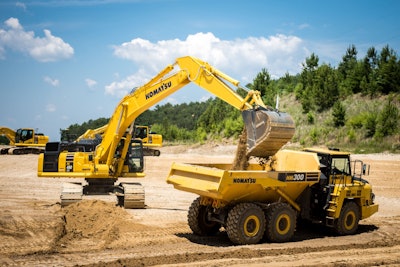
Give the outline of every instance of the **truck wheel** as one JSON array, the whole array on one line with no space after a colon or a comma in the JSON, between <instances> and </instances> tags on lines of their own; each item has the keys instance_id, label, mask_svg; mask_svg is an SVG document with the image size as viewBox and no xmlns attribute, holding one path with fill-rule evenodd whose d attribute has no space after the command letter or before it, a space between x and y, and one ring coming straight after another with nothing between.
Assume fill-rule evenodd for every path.
<instances>
[{"instance_id":1,"label":"truck wheel","mask_svg":"<svg viewBox=\"0 0 400 267\"><path fill-rule=\"evenodd\" d=\"M231 209L228 214L226 226L226 230L229 238L233 243L242 245L247 244L257 244L262 238L264 234L265 230L265 216L263 211L258 205L251 203L240 203Z\"/></svg>"},{"instance_id":2,"label":"truck wheel","mask_svg":"<svg viewBox=\"0 0 400 267\"><path fill-rule=\"evenodd\" d=\"M340 217L336 220L335 225L335 229L338 234L343 235L348 235L353 234L357 231L360 218L360 211L358 205L353 201L351 201L344 204L340 213Z\"/></svg>"},{"instance_id":3,"label":"truck wheel","mask_svg":"<svg viewBox=\"0 0 400 267\"><path fill-rule=\"evenodd\" d=\"M284 203L272 203L269 207L266 212L266 229L265 236L268 241L273 242L286 242L290 240L293 236L296 228L296 213L288 204Z\"/></svg>"},{"instance_id":4,"label":"truck wheel","mask_svg":"<svg viewBox=\"0 0 400 267\"><path fill-rule=\"evenodd\" d=\"M221 227L220 223L214 222L208 220L208 211L211 207L200 205L200 197L193 201L189 209L188 214L188 224L191 229L195 234L203 236L207 236L214 235L219 232L220 227Z\"/></svg>"}]
</instances>

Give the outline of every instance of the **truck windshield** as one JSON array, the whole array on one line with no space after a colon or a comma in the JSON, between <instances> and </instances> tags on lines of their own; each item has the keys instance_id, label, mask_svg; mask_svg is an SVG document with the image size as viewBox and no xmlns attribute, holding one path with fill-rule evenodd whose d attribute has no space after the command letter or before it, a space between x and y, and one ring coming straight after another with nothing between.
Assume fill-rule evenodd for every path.
<instances>
[{"instance_id":1,"label":"truck windshield","mask_svg":"<svg viewBox=\"0 0 400 267\"><path fill-rule=\"evenodd\" d=\"M332 158L332 165L331 163L332 169L331 168L332 174L346 174L350 175L350 163L348 158L347 157L345 158Z\"/></svg>"}]
</instances>

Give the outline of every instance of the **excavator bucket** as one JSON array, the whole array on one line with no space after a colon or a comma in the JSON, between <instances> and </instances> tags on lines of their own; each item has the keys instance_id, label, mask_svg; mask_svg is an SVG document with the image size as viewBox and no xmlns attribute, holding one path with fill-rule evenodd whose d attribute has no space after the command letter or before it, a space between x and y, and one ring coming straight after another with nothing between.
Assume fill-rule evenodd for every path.
<instances>
[{"instance_id":1,"label":"excavator bucket","mask_svg":"<svg viewBox=\"0 0 400 267\"><path fill-rule=\"evenodd\" d=\"M260 107L256 109L251 109L242 111L242 115L246 129L247 135L247 156L265 157L265 158L273 155L292 138L295 132L295 127L294 122L290 115L286 113L270 110Z\"/></svg>"}]
</instances>

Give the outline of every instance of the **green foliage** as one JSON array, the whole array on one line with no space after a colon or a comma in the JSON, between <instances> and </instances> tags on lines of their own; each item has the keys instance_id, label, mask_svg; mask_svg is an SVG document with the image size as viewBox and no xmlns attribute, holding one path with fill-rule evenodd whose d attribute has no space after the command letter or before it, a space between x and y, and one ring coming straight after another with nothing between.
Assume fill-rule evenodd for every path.
<instances>
[{"instance_id":1,"label":"green foliage","mask_svg":"<svg viewBox=\"0 0 400 267\"><path fill-rule=\"evenodd\" d=\"M227 118L224 122L224 136L227 137L232 137L237 138L242 131L244 126L244 124L241 118L242 117L236 117L232 118Z\"/></svg>"},{"instance_id":2,"label":"green foliage","mask_svg":"<svg viewBox=\"0 0 400 267\"><path fill-rule=\"evenodd\" d=\"M354 129L350 129L348 132L348 141L351 142L355 142L356 140L356 133Z\"/></svg>"},{"instance_id":3,"label":"green foliage","mask_svg":"<svg viewBox=\"0 0 400 267\"><path fill-rule=\"evenodd\" d=\"M334 104L332 112L334 126L336 127L340 127L345 125L345 121L346 113L345 109L341 102L338 101Z\"/></svg>"},{"instance_id":4,"label":"green foliage","mask_svg":"<svg viewBox=\"0 0 400 267\"><path fill-rule=\"evenodd\" d=\"M378 51L373 47L369 48L365 56L358 60L358 51L354 45L350 45L336 68L319 61L319 57L313 53L305 59L301 73L293 75L286 73L283 77L272 79L266 68L262 68L251 83L245 86L252 89L260 91L264 102L270 106L275 107L277 94L280 96L280 110L288 112L294 118L296 125L296 132L292 142L299 142L301 146L314 145L321 145L340 146L359 151L377 151L390 148L389 141L393 139L397 141L399 137L400 77L400 61L396 53L387 46ZM152 126L152 131L162 134L166 141L204 142L210 139L237 138L243 127L243 123L240 112L225 102L217 98L211 98L204 102L194 102L175 105L170 104L158 105L154 108L143 113L135 120L135 124ZM75 124L68 127L68 132L77 136L81 135L88 129L94 129L108 123L108 119L103 118L96 120L90 120L81 125ZM238 94L245 98L247 92L241 89L237 89ZM389 100L387 96L393 93L398 97Z\"/></svg>"},{"instance_id":5,"label":"green foliage","mask_svg":"<svg viewBox=\"0 0 400 267\"><path fill-rule=\"evenodd\" d=\"M311 143L314 145L317 144L320 136L320 133L317 127L315 127L311 129L309 135L311 139Z\"/></svg>"},{"instance_id":6,"label":"green foliage","mask_svg":"<svg viewBox=\"0 0 400 267\"><path fill-rule=\"evenodd\" d=\"M4 136L0 136L0 144L4 145L8 145L10 143L9 139Z\"/></svg>"},{"instance_id":7,"label":"green foliage","mask_svg":"<svg viewBox=\"0 0 400 267\"><path fill-rule=\"evenodd\" d=\"M376 131L377 117L376 113L370 113L366 116L364 125L365 129L365 137L372 137L374 136Z\"/></svg>"},{"instance_id":8,"label":"green foliage","mask_svg":"<svg viewBox=\"0 0 400 267\"><path fill-rule=\"evenodd\" d=\"M378 122L376 131L375 136L378 137L383 137L391 135L396 134L398 133L399 125L399 110L395 104L392 96L390 96L387 101L383 108L383 110L379 113L378 118Z\"/></svg>"},{"instance_id":9,"label":"green foliage","mask_svg":"<svg viewBox=\"0 0 400 267\"><path fill-rule=\"evenodd\" d=\"M307 122L310 124L314 124L315 117L313 112L309 111L307 114Z\"/></svg>"},{"instance_id":10,"label":"green foliage","mask_svg":"<svg viewBox=\"0 0 400 267\"><path fill-rule=\"evenodd\" d=\"M95 129L103 126L108 123L109 119L105 118L97 118L99 119L91 120L85 122L80 125L76 123L71 125L66 129L60 129L61 141L70 141L74 140L84 133L89 129Z\"/></svg>"}]
</instances>

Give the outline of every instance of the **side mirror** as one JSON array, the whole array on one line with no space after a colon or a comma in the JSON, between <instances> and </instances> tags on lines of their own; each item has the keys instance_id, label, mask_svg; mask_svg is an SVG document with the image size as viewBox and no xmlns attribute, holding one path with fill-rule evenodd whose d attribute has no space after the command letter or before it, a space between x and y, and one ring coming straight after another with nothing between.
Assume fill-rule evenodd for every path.
<instances>
[{"instance_id":1,"label":"side mirror","mask_svg":"<svg viewBox=\"0 0 400 267\"><path fill-rule=\"evenodd\" d=\"M363 175L369 175L370 167L370 165L368 164L363 164L362 171Z\"/></svg>"}]
</instances>

